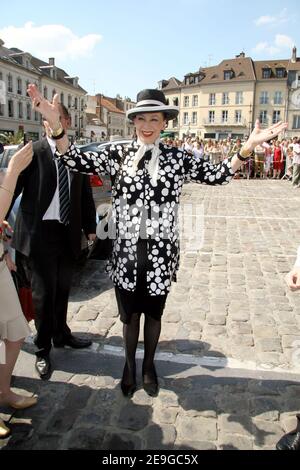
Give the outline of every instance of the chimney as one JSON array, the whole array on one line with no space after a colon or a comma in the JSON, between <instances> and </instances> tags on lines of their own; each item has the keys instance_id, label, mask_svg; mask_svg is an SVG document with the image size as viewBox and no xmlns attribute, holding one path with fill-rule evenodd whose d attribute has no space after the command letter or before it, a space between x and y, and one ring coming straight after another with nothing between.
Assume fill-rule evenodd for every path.
<instances>
[{"instance_id":1,"label":"chimney","mask_svg":"<svg viewBox=\"0 0 300 470\"><path fill-rule=\"evenodd\" d=\"M297 49L295 45L292 51L292 57L291 61L292 63L296 63L297 61Z\"/></svg>"},{"instance_id":2,"label":"chimney","mask_svg":"<svg viewBox=\"0 0 300 470\"><path fill-rule=\"evenodd\" d=\"M55 58L49 58L49 65L51 66L55 66Z\"/></svg>"},{"instance_id":3,"label":"chimney","mask_svg":"<svg viewBox=\"0 0 300 470\"><path fill-rule=\"evenodd\" d=\"M246 54L245 56L245 52L242 52L238 55L236 55L236 58L245 58Z\"/></svg>"}]
</instances>

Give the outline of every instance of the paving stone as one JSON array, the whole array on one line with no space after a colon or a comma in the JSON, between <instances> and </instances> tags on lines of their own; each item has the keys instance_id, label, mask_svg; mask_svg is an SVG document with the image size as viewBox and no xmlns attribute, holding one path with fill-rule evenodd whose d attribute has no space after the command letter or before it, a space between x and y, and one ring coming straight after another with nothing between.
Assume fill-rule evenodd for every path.
<instances>
[{"instance_id":1,"label":"paving stone","mask_svg":"<svg viewBox=\"0 0 300 470\"><path fill-rule=\"evenodd\" d=\"M282 352L281 342L279 338L273 337L275 338L270 338L258 339L255 343L258 350L258 351L265 352Z\"/></svg>"},{"instance_id":2,"label":"paving stone","mask_svg":"<svg viewBox=\"0 0 300 470\"><path fill-rule=\"evenodd\" d=\"M134 404L130 403L127 406L122 408L118 420L118 425L120 428L135 431L140 431L146 427L150 421L150 409L146 408L146 409Z\"/></svg>"},{"instance_id":3,"label":"paving stone","mask_svg":"<svg viewBox=\"0 0 300 470\"><path fill-rule=\"evenodd\" d=\"M252 450L253 448L253 439L250 437L245 436L241 436L234 434L226 434L222 432L219 434L218 443L218 448L222 450Z\"/></svg>"},{"instance_id":4,"label":"paving stone","mask_svg":"<svg viewBox=\"0 0 300 470\"><path fill-rule=\"evenodd\" d=\"M192 435L194 440L205 441L216 441L217 437L217 423L216 419L199 417L185 417L179 415L176 422L176 427L178 439L186 442Z\"/></svg>"},{"instance_id":5,"label":"paving stone","mask_svg":"<svg viewBox=\"0 0 300 470\"><path fill-rule=\"evenodd\" d=\"M162 425L158 426L152 423L144 432L143 436L146 442L146 450L157 450L170 449L174 449L174 445L176 437L176 430L174 426L170 425Z\"/></svg>"},{"instance_id":6,"label":"paving stone","mask_svg":"<svg viewBox=\"0 0 300 470\"><path fill-rule=\"evenodd\" d=\"M238 435L252 437L252 423L250 418L244 415L230 414L232 415L224 414L219 417L218 422L218 426L224 433L229 434L236 434Z\"/></svg>"}]
</instances>

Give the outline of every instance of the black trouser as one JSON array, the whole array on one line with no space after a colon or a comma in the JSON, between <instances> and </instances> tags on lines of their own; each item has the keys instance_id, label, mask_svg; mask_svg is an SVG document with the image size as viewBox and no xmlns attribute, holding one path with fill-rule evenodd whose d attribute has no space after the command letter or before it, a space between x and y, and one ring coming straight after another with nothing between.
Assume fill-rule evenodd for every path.
<instances>
[{"instance_id":1,"label":"black trouser","mask_svg":"<svg viewBox=\"0 0 300 470\"><path fill-rule=\"evenodd\" d=\"M71 253L68 232L68 228L54 221L43 221L42 228L41 240L36 244L30 257L30 267L32 271L32 279L31 277L33 301L35 310L35 324L37 331L37 335L35 339L35 343L38 348L37 355L42 357L49 354L51 347L51 339L60 341L72 333L67 325L67 309L74 264L74 255Z\"/></svg>"}]
</instances>

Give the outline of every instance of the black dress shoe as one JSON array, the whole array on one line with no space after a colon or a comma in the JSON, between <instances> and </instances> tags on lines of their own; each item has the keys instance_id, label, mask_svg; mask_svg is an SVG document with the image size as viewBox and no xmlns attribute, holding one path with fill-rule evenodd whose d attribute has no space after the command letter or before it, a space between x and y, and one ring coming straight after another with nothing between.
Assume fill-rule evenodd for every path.
<instances>
[{"instance_id":1,"label":"black dress shoe","mask_svg":"<svg viewBox=\"0 0 300 470\"><path fill-rule=\"evenodd\" d=\"M53 343L54 347L59 348L63 348L64 346L68 346L75 349L81 349L89 347L92 345L92 341L83 339L82 338L78 338L72 335L69 336L59 341L57 340L53 340Z\"/></svg>"},{"instance_id":2,"label":"black dress shoe","mask_svg":"<svg viewBox=\"0 0 300 470\"><path fill-rule=\"evenodd\" d=\"M297 415L297 426L296 430L283 436L278 442L276 445L276 449L279 450L300 450L300 415Z\"/></svg>"},{"instance_id":3,"label":"black dress shoe","mask_svg":"<svg viewBox=\"0 0 300 470\"><path fill-rule=\"evenodd\" d=\"M159 388L157 376L155 368L154 367L150 374L147 374L147 371L145 374L144 369L142 373L143 381L143 387L145 391L148 395L152 397L156 397L158 394ZM150 382L149 376L150 375L151 379L151 381Z\"/></svg>"},{"instance_id":4,"label":"black dress shoe","mask_svg":"<svg viewBox=\"0 0 300 470\"><path fill-rule=\"evenodd\" d=\"M52 369L50 360L49 356L40 357L38 356L36 357L35 368L39 375L42 380L47 380L51 377Z\"/></svg>"},{"instance_id":5,"label":"black dress shoe","mask_svg":"<svg viewBox=\"0 0 300 470\"><path fill-rule=\"evenodd\" d=\"M134 378L134 382L130 384L126 384L125 381L125 376L127 376L128 372L127 365L126 363L124 367L122 379L120 384L123 395L128 398L131 398L134 394L137 388L136 383L135 377ZM128 376L127 379L128 381ZM134 375L135 376L135 372Z\"/></svg>"},{"instance_id":6,"label":"black dress shoe","mask_svg":"<svg viewBox=\"0 0 300 470\"><path fill-rule=\"evenodd\" d=\"M132 398L137 388L136 384L130 384L128 385L121 381L121 389L124 396L128 398Z\"/></svg>"}]
</instances>

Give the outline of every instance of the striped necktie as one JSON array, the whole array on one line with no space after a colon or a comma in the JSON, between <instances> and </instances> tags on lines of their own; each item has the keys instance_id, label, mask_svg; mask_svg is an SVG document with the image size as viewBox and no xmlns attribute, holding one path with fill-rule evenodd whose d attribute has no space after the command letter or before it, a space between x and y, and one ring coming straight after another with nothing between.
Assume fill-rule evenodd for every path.
<instances>
[{"instance_id":1,"label":"striped necktie","mask_svg":"<svg viewBox=\"0 0 300 470\"><path fill-rule=\"evenodd\" d=\"M66 225L69 223L70 205L69 187L68 172L66 168L59 158L57 162L58 164L59 187L60 216L60 220L62 224Z\"/></svg>"}]
</instances>

